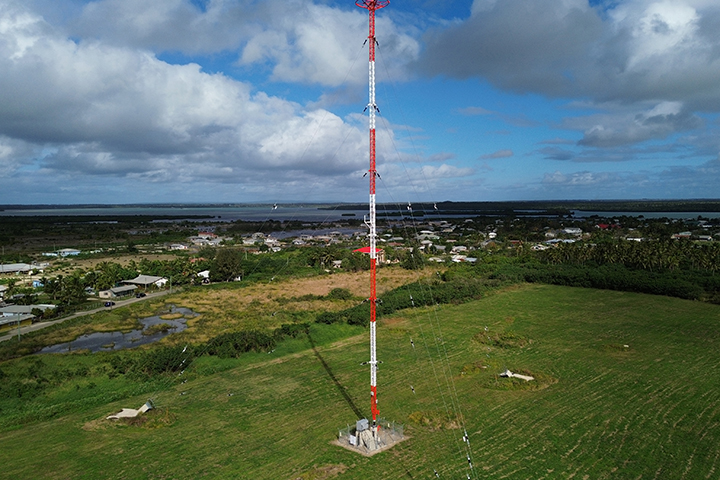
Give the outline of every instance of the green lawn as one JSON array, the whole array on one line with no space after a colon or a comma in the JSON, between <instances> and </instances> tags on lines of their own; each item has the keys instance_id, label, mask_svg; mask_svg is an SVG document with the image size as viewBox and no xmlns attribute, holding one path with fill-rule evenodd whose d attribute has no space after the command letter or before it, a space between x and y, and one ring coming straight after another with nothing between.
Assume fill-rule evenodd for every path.
<instances>
[{"instance_id":1,"label":"green lawn","mask_svg":"<svg viewBox=\"0 0 720 480\"><path fill-rule=\"evenodd\" d=\"M308 338L288 341L271 354L249 354L238 360L201 359L182 377L174 377L145 386L145 394L110 403L82 403L51 420L32 421L18 428L6 424L0 432L0 476L7 478L239 478L258 479L383 478L434 478L434 468L445 478L464 478L469 471L459 424L463 422L469 434L475 478L547 478L710 479L720 476L720 369L717 352L720 345L720 308L711 304L620 292L533 285L510 289L469 304L407 311L383 321L378 330L380 416L405 423L408 440L368 459L330 444L339 429L356 420L354 408L369 414L369 371L359 363L368 360L367 333L361 329L337 326L312 326L313 351ZM112 424L101 419L122 407L138 408L151 395L159 408L143 425ZM107 391L113 384L131 391L125 378L110 379L98 375L76 378L73 392L48 391L60 398L78 392ZM529 373L539 380L528 383L496 377L504 368ZM28 359L0 365L1 369L26 368ZM427 418L428 424L415 424L409 419ZM94 390L85 384L96 377ZM481 340L488 337L501 339L495 343Z\"/></svg>"}]
</instances>

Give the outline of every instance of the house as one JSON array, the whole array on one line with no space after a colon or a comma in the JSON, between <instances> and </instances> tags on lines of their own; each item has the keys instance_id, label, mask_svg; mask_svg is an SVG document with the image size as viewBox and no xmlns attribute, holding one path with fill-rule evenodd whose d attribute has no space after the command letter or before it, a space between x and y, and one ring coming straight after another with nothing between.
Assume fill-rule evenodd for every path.
<instances>
[{"instance_id":1,"label":"house","mask_svg":"<svg viewBox=\"0 0 720 480\"><path fill-rule=\"evenodd\" d=\"M3 307L0 307L0 317L6 317L10 316L19 315L31 314L33 310L39 310L44 311L48 309L53 309L57 307L52 304L36 304L34 305L11 305Z\"/></svg>"},{"instance_id":2,"label":"house","mask_svg":"<svg viewBox=\"0 0 720 480\"><path fill-rule=\"evenodd\" d=\"M37 268L32 265L24 263L14 263L12 264L4 264L0 265L0 273L27 273Z\"/></svg>"},{"instance_id":3,"label":"house","mask_svg":"<svg viewBox=\"0 0 720 480\"><path fill-rule=\"evenodd\" d=\"M386 257L385 255L385 251L381 249L376 247L376 260L377 264L382 264L387 263ZM368 246L366 247L365 247L354 250L354 252L360 253L364 253L369 254L370 252L370 247Z\"/></svg>"},{"instance_id":4,"label":"house","mask_svg":"<svg viewBox=\"0 0 720 480\"><path fill-rule=\"evenodd\" d=\"M273 237L269 236L264 240L264 244L269 247L278 246L280 242L279 241L279 240Z\"/></svg>"},{"instance_id":5,"label":"house","mask_svg":"<svg viewBox=\"0 0 720 480\"><path fill-rule=\"evenodd\" d=\"M205 270L197 273L197 277L199 277L205 279L209 279L210 275L210 271L209 270Z\"/></svg>"},{"instance_id":6,"label":"house","mask_svg":"<svg viewBox=\"0 0 720 480\"><path fill-rule=\"evenodd\" d=\"M688 231L684 232L682 232L671 235L671 239L677 240L680 239L690 239L692 235L692 233Z\"/></svg>"},{"instance_id":7,"label":"house","mask_svg":"<svg viewBox=\"0 0 720 480\"><path fill-rule=\"evenodd\" d=\"M24 315L4 316L0 316L0 332L7 331L20 326L26 326L31 324L35 316L31 314L22 314Z\"/></svg>"},{"instance_id":8,"label":"house","mask_svg":"<svg viewBox=\"0 0 720 480\"><path fill-rule=\"evenodd\" d=\"M80 254L81 252L80 250L69 248L65 248L67 249L63 249L52 252L43 253L42 255L45 256L59 257L76 256Z\"/></svg>"},{"instance_id":9,"label":"house","mask_svg":"<svg viewBox=\"0 0 720 480\"><path fill-rule=\"evenodd\" d=\"M143 287L146 288L153 285L158 288L162 288L169 280L163 277L147 275L140 275L133 279L129 280L125 280L121 283L125 283Z\"/></svg>"},{"instance_id":10,"label":"house","mask_svg":"<svg viewBox=\"0 0 720 480\"><path fill-rule=\"evenodd\" d=\"M473 257L468 257L465 255L453 255L451 258L452 262L457 263L475 263L478 259Z\"/></svg>"},{"instance_id":11,"label":"house","mask_svg":"<svg viewBox=\"0 0 720 480\"><path fill-rule=\"evenodd\" d=\"M550 240L543 242L548 245L555 245L560 243L564 243L568 244L571 243L575 243L575 240L571 239L554 239Z\"/></svg>"},{"instance_id":12,"label":"house","mask_svg":"<svg viewBox=\"0 0 720 480\"><path fill-rule=\"evenodd\" d=\"M107 290L99 291L99 298L116 298L131 295L133 291L137 289L137 285L124 285L126 286L115 287Z\"/></svg>"},{"instance_id":13,"label":"house","mask_svg":"<svg viewBox=\"0 0 720 480\"><path fill-rule=\"evenodd\" d=\"M416 239L421 241L424 240L439 240L440 238L439 236L434 234L434 232L426 230L420 232L420 234L416 235Z\"/></svg>"},{"instance_id":14,"label":"house","mask_svg":"<svg viewBox=\"0 0 720 480\"><path fill-rule=\"evenodd\" d=\"M0 332L9 330L15 327L21 326L30 325L35 318L35 314L32 314L33 310L39 310L44 311L51 308L55 308L57 306L50 304L38 304L34 305L13 305L0 308Z\"/></svg>"}]
</instances>

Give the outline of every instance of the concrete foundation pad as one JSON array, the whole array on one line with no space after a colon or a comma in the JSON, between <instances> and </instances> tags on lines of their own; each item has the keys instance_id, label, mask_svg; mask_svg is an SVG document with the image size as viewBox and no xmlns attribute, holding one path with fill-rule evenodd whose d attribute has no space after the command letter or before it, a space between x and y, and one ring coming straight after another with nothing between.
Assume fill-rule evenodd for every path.
<instances>
[{"instance_id":1,"label":"concrete foundation pad","mask_svg":"<svg viewBox=\"0 0 720 480\"><path fill-rule=\"evenodd\" d=\"M339 446L348 450L362 455L367 457L371 457L376 454L387 450L391 448L395 445L411 437L406 436L394 435L390 431L386 431L381 428L379 434L379 447L374 450L368 450L364 445L357 445L357 446L350 444L348 437L341 437L331 442L331 444Z\"/></svg>"}]
</instances>

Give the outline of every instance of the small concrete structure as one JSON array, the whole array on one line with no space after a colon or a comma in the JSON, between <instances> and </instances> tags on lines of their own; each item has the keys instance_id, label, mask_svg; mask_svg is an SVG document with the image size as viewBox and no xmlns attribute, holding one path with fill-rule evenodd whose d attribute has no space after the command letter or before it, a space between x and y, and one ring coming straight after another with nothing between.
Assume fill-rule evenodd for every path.
<instances>
[{"instance_id":1,"label":"small concrete structure","mask_svg":"<svg viewBox=\"0 0 720 480\"><path fill-rule=\"evenodd\" d=\"M513 378L518 378L523 380L528 381L534 380L534 378L535 377L518 374L512 372L508 369L507 368L504 372L500 373L500 377Z\"/></svg>"},{"instance_id":2,"label":"small concrete structure","mask_svg":"<svg viewBox=\"0 0 720 480\"><path fill-rule=\"evenodd\" d=\"M402 425L380 419L377 426L370 426L368 419L359 419L354 428L350 426L339 431L338 439L331 443L368 457L385 450L406 439L404 435Z\"/></svg>"},{"instance_id":3,"label":"small concrete structure","mask_svg":"<svg viewBox=\"0 0 720 480\"><path fill-rule=\"evenodd\" d=\"M117 420L121 418L132 418L136 417L142 413L145 413L153 408L151 401L148 401L142 406L137 410L133 409L124 408L119 412L109 416L105 418L108 420Z\"/></svg>"}]
</instances>

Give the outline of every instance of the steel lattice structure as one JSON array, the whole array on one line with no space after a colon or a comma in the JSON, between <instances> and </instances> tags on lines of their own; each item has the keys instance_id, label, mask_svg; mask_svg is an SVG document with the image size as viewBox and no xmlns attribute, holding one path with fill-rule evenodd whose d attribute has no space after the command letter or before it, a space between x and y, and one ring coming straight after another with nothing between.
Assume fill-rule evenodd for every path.
<instances>
[{"instance_id":1,"label":"steel lattice structure","mask_svg":"<svg viewBox=\"0 0 720 480\"><path fill-rule=\"evenodd\" d=\"M377 237L376 228L376 206L375 193L377 172L376 171L376 156L375 147L376 143L375 120L375 114L378 110L375 99L375 48L376 44L375 31L375 12L389 4L389 0L356 0L355 4L359 7L369 10L369 33L368 37L369 53L369 101L367 109L369 114L369 218L366 222L369 228L369 248L371 276L370 281L370 359L369 363L371 372L371 408L373 427L376 428L376 422L379 411L377 405L377 371L376 342L376 306L377 302L376 289L376 274L377 252L376 241Z\"/></svg>"}]
</instances>

